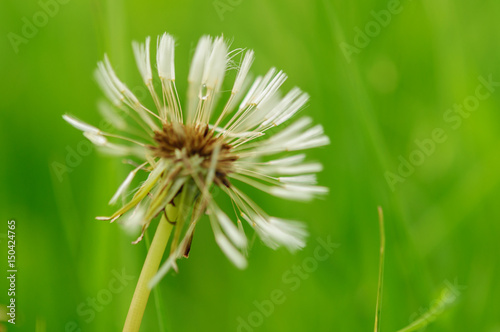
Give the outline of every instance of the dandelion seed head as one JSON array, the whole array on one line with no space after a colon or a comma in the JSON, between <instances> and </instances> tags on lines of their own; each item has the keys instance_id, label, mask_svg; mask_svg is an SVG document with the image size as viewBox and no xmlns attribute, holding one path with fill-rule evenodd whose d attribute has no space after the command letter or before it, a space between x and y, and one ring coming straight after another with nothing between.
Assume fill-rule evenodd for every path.
<instances>
[{"instance_id":1,"label":"dandelion seed head","mask_svg":"<svg viewBox=\"0 0 500 332\"><path fill-rule=\"evenodd\" d=\"M169 256L152 283L156 282L171 269L177 269L176 260L187 256L191 248L195 226L202 216L207 214L214 234L215 241L230 261L240 268L247 267L248 242L245 233L245 227L255 230L265 244L274 249L284 247L293 252L304 247L307 231L302 223L270 216L239 187L246 184L273 196L288 200L305 201L327 194L328 188L319 186L316 173L322 170L321 162L308 161L303 151L330 144L322 125L313 125L313 120L307 116L292 120L304 107L310 96L295 86L287 94L280 91L288 75L273 67L264 75L251 80L250 71L255 58L254 50L240 49L230 50L230 44L222 37L203 36L196 47L188 75L185 79L188 83L186 99L179 94L175 82L183 78L176 77L174 62L176 39L167 33L157 37L156 50L156 66L151 64L151 38L147 37L144 42L132 42L132 48L138 70L154 104L153 108L147 107L119 77L107 55L98 63L95 77L109 103L100 102L99 108L112 127L109 133L67 114L62 117L103 151L115 156L134 158L138 161L111 198L110 205L123 200L123 206L110 216L96 218L112 222L116 220L141 231L135 243L141 240L145 231L156 217L174 218L175 231ZM230 198L234 210L233 214L224 212L210 192L215 185ZM222 86L230 69L237 72L229 94L222 94ZM179 219L183 209L190 209L190 220ZM144 179L138 187L132 184L139 176Z\"/></svg>"}]
</instances>

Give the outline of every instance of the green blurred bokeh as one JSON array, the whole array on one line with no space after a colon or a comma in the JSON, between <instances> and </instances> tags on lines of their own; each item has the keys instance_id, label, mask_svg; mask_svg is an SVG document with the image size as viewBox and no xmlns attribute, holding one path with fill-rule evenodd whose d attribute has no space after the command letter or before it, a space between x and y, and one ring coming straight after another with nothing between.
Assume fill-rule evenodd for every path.
<instances>
[{"instance_id":1,"label":"green blurred bokeh","mask_svg":"<svg viewBox=\"0 0 500 332\"><path fill-rule=\"evenodd\" d=\"M457 282L457 300L425 331L500 331L499 237L500 159L500 90L474 104L480 77L500 82L500 31L499 26L500 4L496 1L402 1L385 25L374 24L378 12L392 8L392 1L265 1L261 0L179 1L61 1L46 22L40 13L48 2L2 0L0 5L1 67L0 152L0 236L2 276L6 275L7 219L14 218L17 223L17 325L3 324L13 331L120 331L146 251L145 243L130 245L136 234L126 234L118 225L95 221L93 217L113 211L106 203L130 169L118 159L87 152L60 179L53 163L67 164L72 152L82 146L83 136L62 120L61 115L68 112L96 125L100 123L96 102L102 95L91 76L96 64L107 52L121 77L132 87L141 84L129 42L168 31L177 38L176 58L177 80L182 91L195 44L202 34L223 35L232 41L232 48L246 47L254 49L257 57L251 72L261 74L274 65L289 75L286 90L296 85L312 95L306 113L324 126L333 143L308 155L326 166L319 179L332 190L326 199L299 205L255 192L252 197L272 215L306 221L311 235L307 248L294 255L282 249L275 252L256 240L250 252L248 269L239 271L218 250L206 220L198 226L190 258L179 263L180 274L170 273L160 284L161 311L166 331L237 331L240 317L260 326L240 331L368 331L373 329L379 255L378 204L385 208L387 241L381 330L397 331L437 302L441 289ZM410 176L400 178L392 190L386 179L387 171L397 174L401 155L405 160L424 156ZM326 260L310 266L319 238L341 244ZM155 298L150 299L141 331L160 331ZM267 302L275 289L282 290L286 299L268 315L260 314L257 303ZM428 142L436 128L442 128L447 138L425 156L415 141ZM23 26L36 19L41 26L14 48L11 33L23 36ZM108 291L116 273L132 276L117 294ZM474 110L450 121L448 110L462 103ZM293 267L305 264L309 271L300 282L290 283ZM104 304L90 313L87 300L98 296ZM8 303L6 278L2 277L0 303ZM357 42L359 47L348 60L342 49ZM370 36L361 38L357 29L369 29Z\"/></svg>"}]
</instances>

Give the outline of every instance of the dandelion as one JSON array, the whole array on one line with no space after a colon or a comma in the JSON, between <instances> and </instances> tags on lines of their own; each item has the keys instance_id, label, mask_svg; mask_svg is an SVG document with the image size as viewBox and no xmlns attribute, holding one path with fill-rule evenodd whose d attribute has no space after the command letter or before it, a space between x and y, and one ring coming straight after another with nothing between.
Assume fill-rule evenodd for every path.
<instances>
[{"instance_id":1,"label":"dandelion","mask_svg":"<svg viewBox=\"0 0 500 332\"><path fill-rule=\"evenodd\" d=\"M107 56L99 64L94 76L109 101L98 104L102 114L121 134L103 131L70 115L63 115L64 119L80 131L93 143L106 152L120 156L131 156L141 161L128 175L111 199L111 205L125 198L135 177L144 171L147 175L146 180L135 190L131 199L110 216L96 219L113 221L123 218L125 224L142 228L136 243L141 240L146 230L157 216L161 217L137 286L124 330L137 332L151 288L171 269L178 270L176 262L179 258L188 256L196 224L203 214L207 214L217 244L232 263L239 268L247 267L246 255L248 242L245 232L253 228L264 243L274 249L283 246L292 252L304 247L307 233L303 224L270 216L240 188L242 183L254 187L271 195L291 200L308 201L327 192L327 188L317 185L316 173L323 169L320 163L306 161L306 156L301 151L330 144L321 125L313 125L310 117L302 117L291 123L292 118L302 110L309 97L297 87L282 95L280 88L287 78L286 74L273 68L252 82L248 74L254 58L254 51L238 49L231 51L223 37L203 36L197 45L188 75L187 101L181 104L176 85L174 58L175 39L166 33L157 38L156 57L157 78L152 74L149 36L144 43L133 42L133 49L139 72L151 96L154 107L146 107L117 76ZM220 208L211 193L215 187L228 195L235 213L228 214ZM230 91L223 91L222 87L227 71L236 70L234 82ZM171 233L170 255L159 269L161 259ZM236 65L236 57L242 58Z\"/></svg>"}]
</instances>

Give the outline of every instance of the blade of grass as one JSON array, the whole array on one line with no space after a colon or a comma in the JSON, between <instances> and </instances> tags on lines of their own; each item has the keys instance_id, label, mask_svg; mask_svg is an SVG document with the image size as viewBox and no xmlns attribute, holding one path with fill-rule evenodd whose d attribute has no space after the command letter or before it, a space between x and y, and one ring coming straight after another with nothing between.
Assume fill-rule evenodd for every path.
<instances>
[{"instance_id":1,"label":"blade of grass","mask_svg":"<svg viewBox=\"0 0 500 332\"><path fill-rule=\"evenodd\" d=\"M441 291L439 298L433 302L433 305L424 313L421 316L406 327L397 331L398 332L408 332L417 331L425 327L429 324L437 319L451 304L455 302L458 297L456 293L455 295L452 290L446 287Z\"/></svg>"},{"instance_id":2,"label":"blade of grass","mask_svg":"<svg viewBox=\"0 0 500 332\"><path fill-rule=\"evenodd\" d=\"M380 321L382 300L383 286L384 263L385 255L385 234L384 225L383 210L379 205L378 210L379 219L380 237L380 254L378 284L377 297L375 319L374 332L380 332Z\"/></svg>"}]
</instances>

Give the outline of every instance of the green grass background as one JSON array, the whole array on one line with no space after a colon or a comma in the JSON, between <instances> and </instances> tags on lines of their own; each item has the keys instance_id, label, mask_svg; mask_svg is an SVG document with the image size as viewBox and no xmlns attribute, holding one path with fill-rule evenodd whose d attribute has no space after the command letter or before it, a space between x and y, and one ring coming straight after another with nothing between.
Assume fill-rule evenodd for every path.
<instances>
[{"instance_id":1,"label":"green grass background","mask_svg":"<svg viewBox=\"0 0 500 332\"><path fill-rule=\"evenodd\" d=\"M0 234L6 234L8 218L17 220L17 327L5 324L9 331L70 331L71 321L84 331L120 331L136 282L132 281L88 322L76 312L79 305L108 287L115 269L137 278L146 252L145 244L130 245L134 235L127 234L117 225L93 220L114 210L106 204L129 169L118 160L92 152L59 181L52 168L54 162L65 163L68 147L75 150L83 136L62 120L61 115L68 112L97 125L96 101L102 96L91 76L97 61L107 52L121 77L131 86L141 86L129 42L168 32L177 37L176 65L179 88L183 90L194 46L202 34L223 35L236 47L250 47L257 53L252 73L261 74L274 65L288 73L287 89L297 85L312 95L306 112L323 125L332 142L330 146L310 152L310 158L320 160L326 167L318 179L332 190L328 198L305 204L291 203L253 192L254 199L273 215L306 221L311 235L307 248L295 255L267 248L257 240L250 251L249 268L240 272L227 261L214 242L207 220L202 221L197 230L190 259L179 262L180 274L169 274L160 285L166 331L237 331L237 317L247 318L256 308L253 302L267 300L274 289L285 290L286 300L254 331L369 331L373 329L379 254L377 204L385 208L387 247L381 332L396 331L435 302L447 281L463 285L460 298L425 331L500 331L499 237L500 159L500 90L492 94L455 130L442 119L445 111L474 93L481 75L499 81L500 4L496 1L402 0L402 11L348 63L338 44L342 42L354 43L355 27L363 28L372 19L371 12L387 8L387 1L295 1L233 0L231 10L219 15L212 1L170 1L70 0L15 54L6 34L21 34L23 16L29 19L42 8L38 2L3 0L0 5L1 66L0 141ZM415 140L428 138L436 127L445 129L448 138L393 192L384 178L385 171L396 172L400 155L406 158L416 149ZM319 236L342 245L292 292L282 278L285 272L313 255ZM142 331L160 331L153 297L145 314ZM0 238L2 277L6 266L6 237ZM6 278L1 277L0 303L8 303Z\"/></svg>"}]
</instances>

